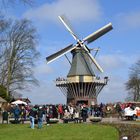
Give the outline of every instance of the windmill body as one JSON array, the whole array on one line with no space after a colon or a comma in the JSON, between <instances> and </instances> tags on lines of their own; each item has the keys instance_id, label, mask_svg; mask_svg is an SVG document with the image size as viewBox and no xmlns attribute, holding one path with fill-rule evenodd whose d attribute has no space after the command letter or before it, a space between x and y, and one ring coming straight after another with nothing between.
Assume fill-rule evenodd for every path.
<instances>
[{"instance_id":1,"label":"windmill body","mask_svg":"<svg viewBox=\"0 0 140 140\"><path fill-rule=\"evenodd\" d=\"M112 27L111 23L98 30L85 38L82 41L78 39L76 35L74 34L65 21L64 18L59 16L60 19L70 33L77 42L76 46L72 44L65 48L59 51L54 54L47 57L46 59L48 63L52 61L69 52L73 53L72 54L72 60L70 69L66 79L62 78L57 78L55 82L57 87L59 87L66 97L67 99L67 104L71 103L74 104L84 103L89 105L94 104L97 102L97 97L103 88L107 83L108 79L109 78L105 77L102 79L96 76L92 66L92 64L101 72L103 72L103 70L92 55L91 56L90 50L85 44L85 42L90 43L106 33L112 29Z\"/></svg>"},{"instance_id":2,"label":"windmill body","mask_svg":"<svg viewBox=\"0 0 140 140\"><path fill-rule=\"evenodd\" d=\"M84 103L89 105L97 103L97 97L100 92L107 83L107 79L100 79L97 77L96 76L91 66L91 63L88 56L86 51L82 49L78 48L80 49L75 49L71 52L73 56L71 66L68 74L66 79L61 78L56 80L56 86L60 88L64 95L66 96L67 100L67 104L71 103L73 104L77 104L81 103L82 104Z\"/></svg>"}]
</instances>

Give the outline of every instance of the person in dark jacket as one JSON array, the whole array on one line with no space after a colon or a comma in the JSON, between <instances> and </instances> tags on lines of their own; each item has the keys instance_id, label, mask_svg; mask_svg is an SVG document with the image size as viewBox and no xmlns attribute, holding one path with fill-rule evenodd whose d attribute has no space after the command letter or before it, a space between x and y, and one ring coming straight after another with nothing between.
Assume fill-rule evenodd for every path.
<instances>
[{"instance_id":1,"label":"person in dark jacket","mask_svg":"<svg viewBox=\"0 0 140 140\"><path fill-rule=\"evenodd\" d=\"M2 113L2 123L3 125L4 121L7 121L7 125L8 123L8 113L5 109Z\"/></svg>"},{"instance_id":2,"label":"person in dark jacket","mask_svg":"<svg viewBox=\"0 0 140 140\"><path fill-rule=\"evenodd\" d=\"M118 118L120 118L121 117L122 119L122 109L119 103L117 103L115 108L117 113L118 113Z\"/></svg>"},{"instance_id":3,"label":"person in dark jacket","mask_svg":"<svg viewBox=\"0 0 140 140\"><path fill-rule=\"evenodd\" d=\"M43 124L43 115L44 113L42 107L40 106L37 113L38 121L38 128L41 129Z\"/></svg>"},{"instance_id":4,"label":"person in dark jacket","mask_svg":"<svg viewBox=\"0 0 140 140\"><path fill-rule=\"evenodd\" d=\"M37 113L37 109L38 108L34 107L30 110L29 114L30 124L30 126L33 130L34 128L35 120Z\"/></svg>"},{"instance_id":5,"label":"person in dark jacket","mask_svg":"<svg viewBox=\"0 0 140 140\"><path fill-rule=\"evenodd\" d=\"M88 110L86 106L84 105L81 111L82 111L81 115L82 115L83 122L86 122L88 115Z\"/></svg>"},{"instance_id":6,"label":"person in dark jacket","mask_svg":"<svg viewBox=\"0 0 140 140\"><path fill-rule=\"evenodd\" d=\"M21 121L23 125L24 123L24 122L26 119L26 111L25 107L22 107L21 112Z\"/></svg>"}]
</instances>

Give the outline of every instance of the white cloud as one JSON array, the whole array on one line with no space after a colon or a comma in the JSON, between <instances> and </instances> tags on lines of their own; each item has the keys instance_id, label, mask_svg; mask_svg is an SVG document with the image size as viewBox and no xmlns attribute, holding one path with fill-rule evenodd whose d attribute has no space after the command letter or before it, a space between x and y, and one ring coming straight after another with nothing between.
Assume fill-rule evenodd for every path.
<instances>
[{"instance_id":1,"label":"white cloud","mask_svg":"<svg viewBox=\"0 0 140 140\"><path fill-rule=\"evenodd\" d=\"M110 54L108 55L103 55L99 57L99 61L104 69L104 73L108 75L106 76L109 76L109 81L107 85L104 88L99 95L98 100L100 102L106 102L104 103L111 102L124 101L127 95L127 92L125 88L125 83L127 82L129 73L129 69L132 65L133 64L138 60L139 56L135 55L131 55L117 54Z\"/></svg>"},{"instance_id":2,"label":"white cloud","mask_svg":"<svg viewBox=\"0 0 140 140\"><path fill-rule=\"evenodd\" d=\"M100 56L100 60L104 68L104 69L108 70L112 70L118 68L121 64L122 66L122 64L124 60L122 60L120 56L116 55L116 56L111 54L109 55Z\"/></svg>"},{"instance_id":3,"label":"white cloud","mask_svg":"<svg viewBox=\"0 0 140 140\"><path fill-rule=\"evenodd\" d=\"M47 3L39 7L32 10L27 11L24 15L25 17L30 18L36 19L40 21L57 21L58 19L58 15L63 15L63 14L67 16L68 18L69 19L74 21L75 19L77 22L82 21L86 21L93 20L95 21L99 19L102 13L101 10L101 8L97 0L69 0L71 1L65 0L58 0L51 3Z\"/></svg>"},{"instance_id":4,"label":"white cloud","mask_svg":"<svg viewBox=\"0 0 140 140\"><path fill-rule=\"evenodd\" d=\"M32 104L55 104L64 103L64 104L66 103L66 99L65 97L57 87L56 87L54 82L53 81L49 81L45 80L46 81L41 80L40 85L40 87L35 87L31 89L31 90L27 92L28 91L24 91L23 95L24 97L28 97L31 101Z\"/></svg>"},{"instance_id":5,"label":"white cloud","mask_svg":"<svg viewBox=\"0 0 140 140\"><path fill-rule=\"evenodd\" d=\"M140 11L134 11L132 12L126 13L122 13L117 16L117 22L120 26L121 28L126 29L135 29L140 28Z\"/></svg>"},{"instance_id":6,"label":"white cloud","mask_svg":"<svg viewBox=\"0 0 140 140\"><path fill-rule=\"evenodd\" d=\"M101 102L106 103L111 102L124 101L126 97L127 93L125 89L125 85L124 83L126 82L125 79L122 78L120 74L119 76L112 75L112 77L110 77L110 79L108 83L101 92L98 97L98 101Z\"/></svg>"},{"instance_id":7,"label":"white cloud","mask_svg":"<svg viewBox=\"0 0 140 140\"><path fill-rule=\"evenodd\" d=\"M53 72L53 70L50 66L49 68L49 64L48 66L44 61L44 63L37 65L34 70L35 74L36 75L49 74Z\"/></svg>"},{"instance_id":8,"label":"white cloud","mask_svg":"<svg viewBox=\"0 0 140 140\"><path fill-rule=\"evenodd\" d=\"M110 71L121 70L125 69L124 70L128 69L128 67L129 67L133 64L138 60L139 56L135 55L130 55L132 56L125 54L109 54L107 55L102 55L98 58L101 65L104 69L104 70L108 72Z\"/></svg>"}]
</instances>

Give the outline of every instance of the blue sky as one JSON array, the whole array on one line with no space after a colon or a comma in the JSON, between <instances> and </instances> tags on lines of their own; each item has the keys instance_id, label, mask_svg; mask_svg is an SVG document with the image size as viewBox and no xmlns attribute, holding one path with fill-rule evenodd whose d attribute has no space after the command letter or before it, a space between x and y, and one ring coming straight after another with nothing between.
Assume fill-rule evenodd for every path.
<instances>
[{"instance_id":1,"label":"blue sky","mask_svg":"<svg viewBox=\"0 0 140 140\"><path fill-rule=\"evenodd\" d=\"M54 81L58 76L66 77L70 67L67 61L64 56L49 64L46 64L45 57L65 47L70 44L75 42L71 35L67 32L65 28L59 20L57 15L65 15L69 20L74 31L79 37L81 39L105 25L111 21L114 29L108 33L98 39L92 43L88 45L89 48L100 47L101 49L96 58L98 62L104 70L103 74L98 73L102 76L108 76L110 80L108 84L102 91L98 97L98 102L109 102L124 101L127 93L124 83L126 83L128 79L129 69L139 58L140 51L139 47L140 43L140 0L119 0L115 1L111 0L104 1L106 0L40 0L35 3L33 7L26 6L19 4L10 8L5 11L8 16L17 19L23 18L27 18L31 20L37 29L39 37L38 49L41 53L41 58L38 60L37 65L34 69L36 77L37 77L40 83L40 87L34 87L30 88L30 91L22 91L24 97L29 97L33 104L40 103L38 104L49 103L65 103L66 99L59 89L55 85ZM68 55L70 58L70 53Z\"/></svg>"}]
</instances>

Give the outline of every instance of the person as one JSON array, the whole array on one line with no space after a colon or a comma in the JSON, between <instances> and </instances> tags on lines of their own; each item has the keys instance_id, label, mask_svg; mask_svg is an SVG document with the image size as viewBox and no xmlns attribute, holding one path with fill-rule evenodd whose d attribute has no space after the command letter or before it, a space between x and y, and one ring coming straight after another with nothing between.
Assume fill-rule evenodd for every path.
<instances>
[{"instance_id":1,"label":"person","mask_svg":"<svg viewBox=\"0 0 140 140\"><path fill-rule=\"evenodd\" d=\"M43 110L41 106L40 106L37 113L38 123L38 129L41 129L43 125Z\"/></svg>"},{"instance_id":2,"label":"person","mask_svg":"<svg viewBox=\"0 0 140 140\"><path fill-rule=\"evenodd\" d=\"M58 107L59 118L62 119L63 117L63 108L61 104L59 104Z\"/></svg>"},{"instance_id":3,"label":"person","mask_svg":"<svg viewBox=\"0 0 140 140\"><path fill-rule=\"evenodd\" d=\"M74 115L75 123L78 123L79 121L79 112L76 110L75 109Z\"/></svg>"},{"instance_id":4,"label":"person","mask_svg":"<svg viewBox=\"0 0 140 140\"><path fill-rule=\"evenodd\" d=\"M7 121L7 125L8 123L8 113L5 109L2 113L2 123L3 125L4 121Z\"/></svg>"},{"instance_id":5,"label":"person","mask_svg":"<svg viewBox=\"0 0 140 140\"><path fill-rule=\"evenodd\" d=\"M93 116L94 116L95 112L94 109L94 105L91 105L90 110L90 115Z\"/></svg>"},{"instance_id":6,"label":"person","mask_svg":"<svg viewBox=\"0 0 140 140\"><path fill-rule=\"evenodd\" d=\"M73 119L74 111L74 110L73 106L70 106L69 109L70 114L72 119Z\"/></svg>"},{"instance_id":7,"label":"person","mask_svg":"<svg viewBox=\"0 0 140 140\"><path fill-rule=\"evenodd\" d=\"M119 103L117 103L115 108L117 113L118 113L118 118L121 117L122 119L122 109Z\"/></svg>"},{"instance_id":8,"label":"person","mask_svg":"<svg viewBox=\"0 0 140 140\"><path fill-rule=\"evenodd\" d=\"M13 110L15 121L16 125L18 123L20 123L19 118L21 111L18 105L15 105L14 109Z\"/></svg>"},{"instance_id":9,"label":"person","mask_svg":"<svg viewBox=\"0 0 140 140\"><path fill-rule=\"evenodd\" d=\"M31 128L34 129L35 119L37 114L37 110L36 106L32 108L29 113L30 125Z\"/></svg>"},{"instance_id":10,"label":"person","mask_svg":"<svg viewBox=\"0 0 140 140\"><path fill-rule=\"evenodd\" d=\"M103 106L104 106L102 102L99 107L100 117L103 117Z\"/></svg>"},{"instance_id":11,"label":"person","mask_svg":"<svg viewBox=\"0 0 140 140\"><path fill-rule=\"evenodd\" d=\"M82 115L83 122L86 122L88 114L87 113L88 110L87 109L86 105L83 105L83 107L81 111L82 111L81 115Z\"/></svg>"},{"instance_id":12,"label":"person","mask_svg":"<svg viewBox=\"0 0 140 140\"><path fill-rule=\"evenodd\" d=\"M70 111L69 113L67 109L65 109L64 113L64 117L62 118L69 119L70 117Z\"/></svg>"},{"instance_id":13,"label":"person","mask_svg":"<svg viewBox=\"0 0 140 140\"><path fill-rule=\"evenodd\" d=\"M68 123L68 119L70 119L70 114L66 108L64 111L64 113L63 122L66 123Z\"/></svg>"},{"instance_id":14,"label":"person","mask_svg":"<svg viewBox=\"0 0 140 140\"><path fill-rule=\"evenodd\" d=\"M26 114L27 116L26 112L27 113L26 109L22 106L21 113L21 120L23 125L25 120L26 120Z\"/></svg>"},{"instance_id":15,"label":"person","mask_svg":"<svg viewBox=\"0 0 140 140\"><path fill-rule=\"evenodd\" d=\"M46 112L46 125L49 126L50 120L50 109L48 105Z\"/></svg>"},{"instance_id":16,"label":"person","mask_svg":"<svg viewBox=\"0 0 140 140\"><path fill-rule=\"evenodd\" d=\"M42 108L43 112L43 122L46 121L46 108L44 104Z\"/></svg>"},{"instance_id":17,"label":"person","mask_svg":"<svg viewBox=\"0 0 140 140\"><path fill-rule=\"evenodd\" d=\"M94 115L95 117L99 117L100 115L100 110L98 105L96 104L95 103L94 108L95 114Z\"/></svg>"}]
</instances>

